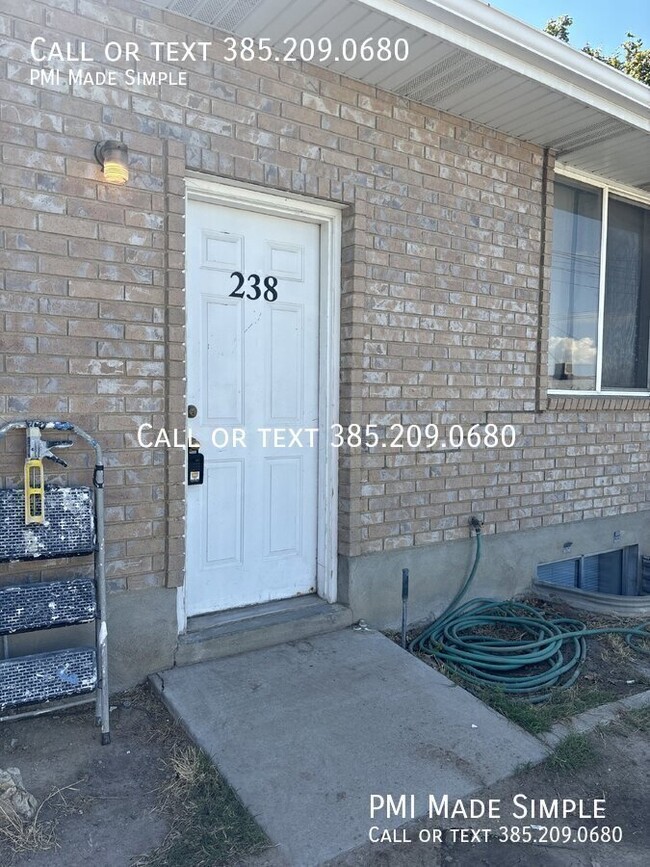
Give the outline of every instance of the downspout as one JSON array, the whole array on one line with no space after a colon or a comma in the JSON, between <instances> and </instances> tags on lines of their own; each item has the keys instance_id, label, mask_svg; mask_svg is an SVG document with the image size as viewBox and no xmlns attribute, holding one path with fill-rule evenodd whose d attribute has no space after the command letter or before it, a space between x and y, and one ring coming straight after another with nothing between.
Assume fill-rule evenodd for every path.
<instances>
[{"instance_id":1,"label":"downspout","mask_svg":"<svg viewBox=\"0 0 650 867\"><path fill-rule=\"evenodd\" d=\"M542 185L540 202L541 210L540 248L538 288L538 326L537 351L536 402L537 411L542 411L546 409L546 389L548 358L547 354L548 344L548 326L544 309L544 302L548 293L545 283L545 273L547 258L546 252L548 237L547 227L548 213L548 194L550 147L544 147L543 154L541 184Z\"/></svg>"}]
</instances>

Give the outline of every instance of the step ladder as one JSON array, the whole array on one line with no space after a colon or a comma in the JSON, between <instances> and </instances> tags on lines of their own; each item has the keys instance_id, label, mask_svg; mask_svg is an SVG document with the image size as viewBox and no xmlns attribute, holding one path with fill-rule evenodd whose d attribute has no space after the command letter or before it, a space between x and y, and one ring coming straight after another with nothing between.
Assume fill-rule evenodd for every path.
<instances>
[{"instance_id":1,"label":"step ladder","mask_svg":"<svg viewBox=\"0 0 650 867\"><path fill-rule=\"evenodd\" d=\"M29 447L25 467L25 488L0 488L0 562L33 561L94 555L94 576L44 581L30 580L0 585L0 634L4 656L0 661L0 722L62 709L71 698L94 692L96 724L101 727L101 744L110 744L108 688L103 487L104 470L100 445L84 430L68 421L25 420L11 422L0 427L0 440L13 430L26 430ZM95 459L92 487L43 485L37 466L40 456L67 465L49 449L70 444L69 440L42 441L42 434L74 434L94 449ZM81 624L95 622L94 646L77 646L20 656L11 656L9 639L12 635Z\"/></svg>"}]
</instances>

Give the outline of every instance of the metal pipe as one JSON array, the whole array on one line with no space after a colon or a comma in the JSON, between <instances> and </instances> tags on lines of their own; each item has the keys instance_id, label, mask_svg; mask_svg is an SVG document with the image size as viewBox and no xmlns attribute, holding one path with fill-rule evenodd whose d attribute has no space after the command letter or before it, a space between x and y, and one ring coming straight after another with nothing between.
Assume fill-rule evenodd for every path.
<instances>
[{"instance_id":1,"label":"metal pipe","mask_svg":"<svg viewBox=\"0 0 650 867\"><path fill-rule=\"evenodd\" d=\"M92 704L96 700L92 697L70 701L60 700L54 709L48 702L42 707L23 712L9 714L0 716L0 722L10 722L22 719L45 715L56 710L57 712L67 710L67 709Z\"/></svg>"},{"instance_id":2,"label":"metal pipe","mask_svg":"<svg viewBox=\"0 0 650 867\"><path fill-rule=\"evenodd\" d=\"M101 724L101 741L103 745L110 743L107 642L105 563L104 497L104 469L101 448L95 441L96 463L93 479L95 490L95 502L97 542L95 556L95 572L99 609L99 617L96 622L96 644L99 656L98 664L100 672L100 687L98 691L96 714L98 723Z\"/></svg>"},{"instance_id":3,"label":"metal pipe","mask_svg":"<svg viewBox=\"0 0 650 867\"><path fill-rule=\"evenodd\" d=\"M409 585L409 570L405 568L402 571L402 617L401 640L402 649L406 649L407 645L407 625L408 617L407 617Z\"/></svg>"}]
</instances>

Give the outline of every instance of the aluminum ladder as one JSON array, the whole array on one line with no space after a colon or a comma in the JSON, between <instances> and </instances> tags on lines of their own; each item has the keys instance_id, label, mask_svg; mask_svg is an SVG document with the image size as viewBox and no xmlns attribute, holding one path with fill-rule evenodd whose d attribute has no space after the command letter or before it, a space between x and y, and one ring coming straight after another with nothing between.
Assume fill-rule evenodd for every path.
<instances>
[{"instance_id":1,"label":"aluminum ladder","mask_svg":"<svg viewBox=\"0 0 650 867\"><path fill-rule=\"evenodd\" d=\"M0 585L0 632L4 652L0 664L0 722L64 709L72 697L94 692L96 724L101 727L101 744L110 744L107 647L104 518L104 468L101 448L98 442L85 431L69 421L24 420L11 422L0 427L0 441L12 431L23 430L40 440L41 434L73 434L94 449L95 457L92 487L46 485L33 487L26 481L26 488L0 488L0 562L34 561L90 555L94 558L93 576L41 581L35 579ZM87 623L95 621L94 646L76 646L19 656L9 655L9 635ZM57 447L57 440L42 444L43 455L64 464L45 449ZM6 711L27 706L26 710L3 715Z\"/></svg>"}]
</instances>

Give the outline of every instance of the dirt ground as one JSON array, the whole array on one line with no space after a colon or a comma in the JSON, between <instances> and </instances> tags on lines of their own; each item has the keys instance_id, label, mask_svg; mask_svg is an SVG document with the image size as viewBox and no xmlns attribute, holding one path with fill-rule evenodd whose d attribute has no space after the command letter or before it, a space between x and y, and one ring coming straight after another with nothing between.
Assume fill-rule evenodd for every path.
<instances>
[{"instance_id":1,"label":"dirt ground","mask_svg":"<svg viewBox=\"0 0 650 867\"><path fill-rule=\"evenodd\" d=\"M10 867L80 867L120 867L160 843L167 833L168 823L164 815L154 809L158 791L166 778L162 762L168 752L171 723L162 704L142 688L115 700L111 706L112 745L101 747L98 729L93 725L93 705L57 714L0 724L0 768L17 767L21 771L25 787L41 802L52 795L42 809L39 817L45 829L51 828L57 845L40 852L17 854L4 842L0 841L0 864Z\"/></svg>"},{"instance_id":2,"label":"dirt ground","mask_svg":"<svg viewBox=\"0 0 650 867\"><path fill-rule=\"evenodd\" d=\"M601 842L546 845L506 844L494 841L484 845L469 845L446 843L443 849L443 863L465 867L497 864L501 867L536 864L558 867L624 865L647 865L650 848L650 825L648 821L650 760L648 745L649 732L619 722L589 736L596 752L594 762L583 769L569 772L545 767L531 770L508 780L496 788L504 803L520 792L536 798L605 799L605 819L596 821L570 819L568 823L577 837L577 827L620 827L623 839L618 843ZM558 821L532 820L536 825L565 824ZM518 820L514 825L526 824Z\"/></svg>"},{"instance_id":3,"label":"dirt ground","mask_svg":"<svg viewBox=\"0 0 650 867\"><path fill-rule=\"evenodd\" d=\"M650 684L650 657L636 652L627 645L623 636L616 634L603 634L587 638L588 651L580 680L588 686L594 687L611 696L610 700L615 700L647 689ZM527 602L540 609L548 619L567 618L579 620L588 628L601 628L612 627L626 628L643 624L632 618L591 612L574 608L561 602L530 598Z\"/></svg>"}]
</instances>

